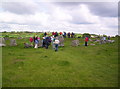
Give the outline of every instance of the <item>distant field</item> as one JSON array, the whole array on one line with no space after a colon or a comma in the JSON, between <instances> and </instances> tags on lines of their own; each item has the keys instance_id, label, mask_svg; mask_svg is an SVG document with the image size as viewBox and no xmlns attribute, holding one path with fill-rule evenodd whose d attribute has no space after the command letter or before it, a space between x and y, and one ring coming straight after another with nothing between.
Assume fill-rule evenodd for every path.
<instances>
[{"instance_id":1,"label":"distant field","mask_svg":"<svg viewBox=\"0 0 120 89\"><path fill-rule=\"evenodd\" d=\"M0 33L0 37L8 37L6 36L11 37L30 37L37 36L42 37L44 33L24 33L20 32L12 33L8 32L6 33ZM76 37L81 36L82 38L82 34L80 34L76 33L76 35L75 33ZM49 36L53 35L51 34L53 33L48 33Z\"/></svg>"},{"instance_id":2,"label":"distant field","mask_svg":"<svg viewBox=\"0 0 120 89\"><path fill-rule=\"evenodd\" d=\"M51 46L47 49L41 48L36 49L32 48L23 48L23 43L25 42L29 42L29 39L17 39L17 37L14 39L16 39L18 46L12 47L9 46L9 40L5 41L8 45L6 47L2 47L2 74L3 72L2 79L2 86L5 87L114 87L118 86L118 38L111 38L116 41L114 42L116 43L106 44L101 44L103 45L98 44L91 46L86 47L82 44L84 44L84 40L83 38L79 38L80 42L80 46L76 47L71 47L70 44L72 40L76 39L78 38L66 38L65 41L65 47L60 47L58 52L54 51Z\"/></svg>"},{"instance_id":3,"label":"distant field","mask_svg":"<svg viewBox=\"0 0 120 89\"><path fill-rule=\"evenodd\" d=\"M38 36L42 36L44 34L42 33L21 33L23 32L16 33L12 33L9 32L5 33L1 33L0 37L8 37L6 36L11 37L32 37L36 35ZM48 34L51 35L51 34L52 33Z\"/></svg>"}]
</instances>

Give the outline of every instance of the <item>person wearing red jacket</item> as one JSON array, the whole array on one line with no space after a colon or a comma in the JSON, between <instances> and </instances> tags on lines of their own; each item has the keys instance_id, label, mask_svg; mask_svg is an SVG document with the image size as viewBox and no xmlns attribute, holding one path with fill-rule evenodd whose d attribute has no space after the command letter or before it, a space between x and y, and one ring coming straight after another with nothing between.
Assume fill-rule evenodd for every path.
<instances>
[{"instance_id":1,"label":"person wearing red jacket","mask_svg":"<svg viewBox=\"0 0 120 89\"><path fill-rule=\"evenodd\" d=\"M61 35L62 35L62 32L58 33Z\"/></svg>"},{"instance_id":2,"label":"person wearing red jacket","mask_svg":"<svg viewBox=\"0 0 120 89\"><path fill-rule=\"evenodd\" d=\"M31 37L30 36L29 40L32 46L32 42L35 40Z\"/></svg>"},{"instance_id":3,"label":"person wearing red jacket","mask_svg":"<svg viewBox=\"0 0 120 89\"><path fill-rule=\"evenodd\" d=\"M52 32L53 37L55 34L55 32Z\"/></svg>"},{"instance_id":4,"label":"person wearing red jacket","mask_svg":"<svg viewBox=\"0 0 120 89\"><path fill-rule=\"evenodd\" d=\"M87 46L87 43L89 39L87 38L89 37L85 37L85 46Z\"/></svg>"}]
</instances>

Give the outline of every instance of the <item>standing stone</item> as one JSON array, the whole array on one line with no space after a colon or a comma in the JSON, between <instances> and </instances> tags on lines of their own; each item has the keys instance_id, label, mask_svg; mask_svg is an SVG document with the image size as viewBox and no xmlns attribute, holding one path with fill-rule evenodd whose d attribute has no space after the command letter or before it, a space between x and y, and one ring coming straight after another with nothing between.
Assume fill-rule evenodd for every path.
<instances>
[{"instance_id":1,"label":"standing stone","mask_svg":"<svg viewBox=\"0 0 120 89\"><path fill-rule=\"evenodd\" d=\"M9 40L9 37L4 37L5 40Z\"/></svg>"},{"instance_id":2,"label":"standing stone","mask_svg":"<svg viewBox=\"0 0 120 89\"><path fill-rule=\"evenodd\" d=\"M97 40L93 42L101 42L101 40L95 39Z\"/></svg>"},{"instance_id":3,"label":"standing stone","mask_svg":"<svg viewBox=\"0 0 120 89\"><path fill-rule=\"evenodd\" d=\"M0 38L0 47L5 46L6 46L5 41L5 39L4 38Z\"/></svg>"},{"instance_id":4,"label":"standing stone","mask_svg":"<svg viewBox=\"0 0 120 89\"><path fill-rule=\"evenodd\" d=\"M18 37L18 39L22 39L22 37Z\"/></svg>"},{"instance_id":5,"label":"standing stone","mask_svg":"<svg viewBox=\"0 0 120 89\"><path fill-rule=\"evenodd\" d=\"M17 44L15 39L11 39L10 42L10 46L16 46Z\"/></svg>"},{"instance_id":6,"label":"standing stone","mask_svg":"<svg viewBox=\"0 0 120 89\"><path fill-rule=\"evenodd\" d=\"M71 46L79 46L79 40L74 40L71 42Z\"/></svg>"},{"instance_id":7,"label":"standing stone","mask_svg":"<svg viewBox=\"0 0 120 89\"><path fill-rule=\"evenodd\" d=\"M89 41L94 41L91 39L89 39Z\"/></svg>"},{"instance_id":8,"label":"standing stone","mask_svg":"<svg viewBox=\"0 0 120 89\"><path fill-rule=\"evenodd\" d=\"M116 41L114 40L106 40L106 43L114 43Z\"/></svg>"},{"instance_id":9,"label":"standing stone","mask_svg":"<svg viewBox=\"0 0 120 89\"><path fill-rule=\"evenodd\" d=\"M90 43L92 44L89 45L96 45L94 44Z\"/></svg>"},{"instance_id":10,"label":"standing stone","mask_svg":"<svg viewBox=\"0 0 120 89\"><path fill-rule=\"evenodd\" d=\"M24 44L24 48L34 47L30 44L26 43L24 43Z\"/></svg>"},{"instance_id":11,"label":"standing stone","mask_svg":"<svg viewBox=\"0 0 120 89\"><path fill-rule=\"evenodd\" d=\"M64 38L61 34L59 37L58 35L58 40L60 41L59 46L64 46Z\"/></svg>"},{"instance_id":12,"label":"standing stone","mask_svg":"<svg viewBox=\"0 0 120 89\"><path fill-rule=\"evenodd\" d=\"M42 40L39 40L38 47L42 47Z\"/></svg>"}]
</instances>

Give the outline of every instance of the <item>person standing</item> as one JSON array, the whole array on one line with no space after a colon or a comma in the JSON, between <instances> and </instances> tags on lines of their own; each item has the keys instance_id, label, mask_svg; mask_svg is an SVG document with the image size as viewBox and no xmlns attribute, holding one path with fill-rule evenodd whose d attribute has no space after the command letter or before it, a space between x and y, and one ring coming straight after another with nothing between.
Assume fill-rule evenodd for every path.
<instances>
[{"instance_id":1,"label":"person standing","mask_svg":"<svg viewBox=\"0 0 120 89\"><path fill-rule=\"evenodd\" d=\"M64 33L61 32L58 34L62 35Z\"/></svg>"},{"instance_id":2,"label":"person standing","mask_svg":"<svg viewBox=\"0 0 120 89\"><path fill-rule=\"evenodd\" d=\"M55 43L54 45L55 39L53 35L51 38L52 48L55 49Z\"/></svg>"},{"instance_id":3,"label":"person standing","mask_svg":"<svg viewBox=\"0 0 120 89\"><path fill-rule=\"evenodd\" d=\"M68 38L70 38L70 32L68 32Z\"/></svg>"},{"instance_id":4,"label":"person standing","mask_svg":"<svg viewBox=\"0 0 120 89\"><path fill-rule=\"evenodd\" d=\"M52 36L56 35L55 34L55 32L52 32Z\"/></svg>"},{"instance_id":5,"label":"person standing","mask_svg":"<svg viewBox=\"0 0 120 89\"><path fill-rule=\"evenodd\" d=\"M89 37L85 37L85 46L89 45L87 44L89 39L87 38Z\"/></svg>"},{"instance_id":6,"label":"person standing","mask_svg":"<svg viewBox=\"0 0 120 89\"><path fill-rule=\"evenodd\" d=\"M40 37L37 36L38 43L38 47L40 47Z\"/></svg>"},{"instance_id":7,"label":"person standing","mask_svg":"<svg viewBox=\"0 0 120 89\"><path fill-rule=\"evenodd\" d=\"M38 41L40 41L40 37L37 36Z\"/></svg>"},{"instance_id":8,"label":"person standing","mask_svg":"<svg viewBox=\"0 0 120 89\"><path fill-rule=\"evenodd\" d=\"M39 42L37 36L35 39L35 47L33 48L38 48L38 44Z\"/></svg>"},{"instance_id":9,"label":"person standing","mask_svg":"<svg viewBox=\"0 0 120 89\"><path fill-rule=\"evenodd\" d=\"M45 42L45 47L47 50L50 44L50 38L47 36L46 35Z\"/></svg>"},{"instance_id":10,"label":"person standing","mask_svg":"<svg viewBox=\"0 0 120 89\"><path fill-rule=\"evenodd\" d=\"M33 40L33 46L35 46L35 39L36 37L34 35Z\"/></svg>"},{"instance_id":11,"label":"person standing","mask_svg":"<svg viewBox=\"0 0 120 89\"><path fill-rule=\"evenodd\" d=\"M30 37L29 40L32 46L33 39L34 38Z\"/></svg>"},{"instance_id":12,"label":"person standing","mask_svg":"<svg viewBox=\"0 0 120 89\"><path fill-rule=\"evenodd\" d=\"M108 40L110 40L110 36L108 36Z\"/></svg>"},{"instance_id":13,"label":"person standing","mask_svg":"<svg viewBox=\"0 0 120 89\"><path fill-rule=\"evenodd\" d=\"M45 36L48 34L45 32L44 35Z\"/></svg>"},{"instance_id":14,"label":"person standing","mask_svg":"<svg viewBox=\"0 0 120 89\"><path fill-rule=\"evenodd\" d=\"M57 37L58 35L58 33L56 31L54 37Z\"/></svg>"},{"instance_id":15,"label":"person standing","mask_svg":"<svg viewBox=\"0 0 120 89\"><path fill-rule=\"evenodd\" d=\"M42 47L45 47L45 43L46 39L45 41L46 37L44 35L42 42Z\"/></svg>"},{"instance_id":16,"label":"person standing","mask_svg":"<svg viewBox=\"0 0 120 89\"><path fill-rule=\"evenodd\" d=\"M106 43L106 37L104 35L103 39L103 43Z\"/></svg>"},{"instance_id":17,"label":"person standing","mask_svg":"<svg viewBox=\"0 0 120 89\"><path fill-rule=\"evenodd\" d=\"M55 45L55 52L58 51L58 46L60 42L58 39L58 38L57 36L54 43Z\"/></svg>"},{"instance_id":18,"label":"person standing","mask_svg":"<svg viewBox=\"0 0 120 89\"><path fill-rule=\"evenodd\" d=\"M63 37L66 38L66 32L64 32Z\"/></svg>"},{"instance_id":19,"label":"person standing","mask_svg":"<svg viewBox=\"0 0 120 89\"><path fill-rule=\"evenodd\" d=\"M74 34L75 35L72 31L71 36L71 38L74 38Z\"/></svg>"}]
</instances>

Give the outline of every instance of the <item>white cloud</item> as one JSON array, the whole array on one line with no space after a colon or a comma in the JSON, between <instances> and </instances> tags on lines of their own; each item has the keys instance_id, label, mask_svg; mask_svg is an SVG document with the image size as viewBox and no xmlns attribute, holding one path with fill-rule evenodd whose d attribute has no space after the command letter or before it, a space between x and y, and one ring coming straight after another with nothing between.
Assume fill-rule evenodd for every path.
<instances>
[{"instance_id":1,"label":"white cloud","mask_svg":"<svg viewBox=\"0 0 120 89\"><path fill-rule=\"evenodd\" d=\"M118 34L117 32L117 28L118 24L117 17L103 16L100 15L102 14L95 14L92 12L91 11L92 9L87 5L89 4L81 3L74 5L74 3L71 3L71 5L67 5L67 7L64 6L67 4L61 5L60 5L53 3L43 3L45 2L39 3L41 2L37 3L32 1L28 3L26 1L25 4L27 6L21 5L21 3L17 2L17 4L8 5L8 6L1 8L5 10L0 11L0 22L2 31L6 29L10 31L14 29L14 30L19 31L25 30L29 31L61 31L85 33L86 32L90 33L103 34L114 35ZM94 4L97 8L93 10L99 10L100 5L102 5L97 3L98 7ZM20 11L19 11L22 7L26 8ZM111 2L110 4L111 6L113 7ZM20 5L16 8L14 8L18 5ZM108 9L104 10L103 11L104 12ZM92 5L90 2L89 5ZM30 10L27 9L29 8ZM108 14L103 14L106 15ZM101 11L102 12L102 8ZM108 10L110 10L109 8ZM115 10L115 7L114 8Z\"/></svg>"},{"instance_id":2,"label":"white cloud","mask_svg":"<svg viewBox=\"0 0 120 89\"><path fill-rule=\"evenodd\" d=\"M49 15L44 13L37 13L33 15L20 15L8 12L2 12L0 15L0 22L8 23L12 23L25 24L36 24L43 25L47 23L47 19L49 18Z\"/></svg>"},{"instance_id":3,"label":"white cloud","mask_svg":"<svg viewBox=\"0 0 120 89\"><path fill-rule=\"evenodd\" d=\"M71 21L72 20L72 16L66 12L63 8L61 9L60 7L56 7L53 11L52 15L51 13L52 18L51 21L53 19L57 21Z\"/></svg>"}]
</instances>

